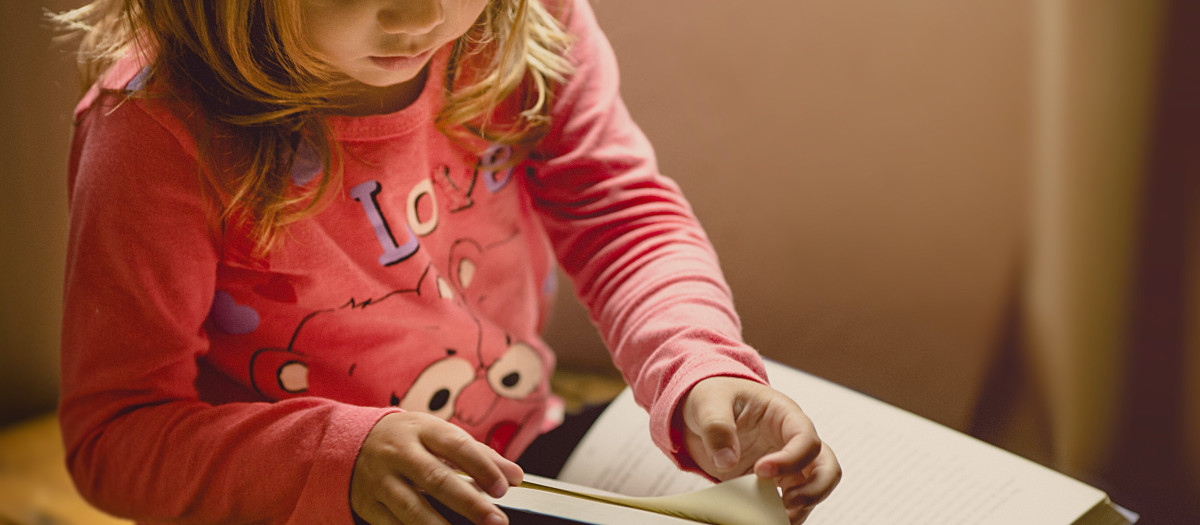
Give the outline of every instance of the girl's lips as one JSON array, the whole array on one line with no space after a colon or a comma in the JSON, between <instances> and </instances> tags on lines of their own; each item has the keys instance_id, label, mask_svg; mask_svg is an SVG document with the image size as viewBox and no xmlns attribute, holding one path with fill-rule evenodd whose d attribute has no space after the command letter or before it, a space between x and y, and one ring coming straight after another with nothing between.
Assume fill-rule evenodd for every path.
<instances>
[{"instance_id":1,"label":"girl's lips","mask_svg":"<svg viewBox=\"0 0 1200 525\"><path fill-rule=\"evenodd\" d=\"M396 71L408 69L418 66L423 66L425 61L432 52L432 48L417 55L409 56L369 56L370 59L376 66L389 71Z\"/></svg>"}]
</instances>

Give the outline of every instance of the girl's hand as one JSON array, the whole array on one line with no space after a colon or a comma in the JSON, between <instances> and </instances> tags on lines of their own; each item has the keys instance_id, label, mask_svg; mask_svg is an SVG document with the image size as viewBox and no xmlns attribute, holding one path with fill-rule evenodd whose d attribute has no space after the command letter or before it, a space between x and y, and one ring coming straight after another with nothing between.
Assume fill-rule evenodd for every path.
<instances>
[{"instance_id":1,"label":"girl's hand","mask_svg":"<svg viewBox=\"0 0 1200 525\"><path fill-rule=\"evenodd\" d=\"M831 449L820 440L810 420L792 400L770 387L746 379L729 377L713 377L698 382L684 399L681 411L686 448L696 464L710 475L722 480L732 479L752 471L761 477L773 478L782 490L783 500L792 524L803 523L816 504L828 496L841 479L841 468Z\"/></svg>"},{"instance_id":2,"label":"girl's hand","mask_svg":"<svg viewBox=\"0 0 1200 525\"><path fill-rule=\"evenodd\" d=\"M372 524L444 524L448 523L425 501L423 491L474 523L481 525L505 525L508 518L473 485L455 471L462 471L472 478L478 486L494 497L501 497L510 486L518 485L524 476L521 468L471 436L463 429L436 417L420 412L392 413L382 418L368 434L356 460L350 487L351 507L358 517Z\"/></svg>"}]
</instances>

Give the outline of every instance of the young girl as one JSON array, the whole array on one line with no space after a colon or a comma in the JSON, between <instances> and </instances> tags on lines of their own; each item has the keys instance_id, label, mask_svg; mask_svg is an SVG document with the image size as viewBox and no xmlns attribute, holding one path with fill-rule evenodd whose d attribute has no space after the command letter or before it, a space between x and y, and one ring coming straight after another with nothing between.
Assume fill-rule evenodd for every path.
<instances>
[{"instance_id":1,"label":"young girl","mask_svg":"<svg viewBox=\"0 0 1200 525\"><path fill-rule=\"evenodd\" d=\"M777 480L793 521L798 522L837 485L841 467L795 403L768 387L757 352L745 345L715 255L677 187L658 173L651 149L619 100L615 59L585 0L99 0L57 18L82 37L81 62L90 88L78 107L70 167L71 229L65 293L61 419L71 473L84 496L107 512L147 522L441 523L425 494L475 523L500 524L508 520L479 490L498 497L523 477L515 460L539 434L555 424L548 382L555 359L539 336L554 293L557 264L570 276L638 399L651 413L653 439L681 466L722 480L750 472Z\"/></svg>"}]
</instances>

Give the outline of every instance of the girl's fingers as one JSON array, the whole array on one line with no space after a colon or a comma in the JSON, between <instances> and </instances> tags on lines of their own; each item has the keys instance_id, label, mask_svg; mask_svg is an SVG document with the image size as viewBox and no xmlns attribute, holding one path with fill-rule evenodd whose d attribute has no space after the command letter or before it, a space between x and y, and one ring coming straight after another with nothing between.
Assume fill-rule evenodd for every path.
<instances>
[{"instance_id":1,"label":"girl's fingers","mask_svg":"<svg viewBox=\"0 0 1200 525\"><path fill-rule=\"evenodd\" d=\"M522 483L524 474L523 470L520 466L504 457L498 452L491 448L485 445L484 450L489 453L495 463L500 469L507 480L509 486L517 486Z\"/></svg>"},{"instance_id":2,"label":"girl's fingers","mask_svg":"<svg viewBox=\"0 0 1200 525\"><path fill-rule=\"evenodd\" d=\"M385 415L369 433L356 460L350 488L351 506L358 516L371 523L446 523L425 496L432 497L452 511L479 525L504 525L509 521L471 481L460 475L449 463L464 469L483 486L493 490L506 488L509 479L521 480L520 469L472 438L465 430L427 414L412 412Z\"/></svg>"},{"instance_id":3,"label":"girl's fingers","mask_svg":"<svg viewBox=\"0 0 1200 525\"><path fill-rule=\"evenodd\" d=\"M810 481L814 486L819 488L820 493L813 504L819 503L829 496L829 495L840 482L842 475L842 469L831 448L823 444L821 448L821 453L815 461L815 467L809 475Z\"/></svg>"},{"instance_id":4,"label":"girl's fingers","mask_svg":"<svg viewBox=\"0 0 1200 525\"><path fill-rule=\"evenodd\" d=\"M840 481L842 473L830 447L822 446L821 453L815 461L812 467L804 472L781 477L778 481L779 486L783 489L783 499L785 506L789 508L812 507L826 499Z\"/></svg>"},{"instance_id":5,"label":"girl's fingers","mask_svg":"<svg viewBox=\"0 0 1200 525\"><path fill-rule=\"evenodd\" d=\"M372 525L403 525L401 521L396 517L386 505L380 502L376 502L364 509L356 509L355 514L363 521Z\"/></svg>"},{"instance_id":6,"label":"girl's fingers","mask_svg":"<svg viewBox=\"0 0 1200 525\"><path fill-rule=\"evenodd\" d=\"M802 523L806 520L813 509L810 507L804 507L795 509L789 508L787 512L791 525L798 525Z\"/></svg>"},{"instance_id":7,"label":"girl's fingers","mask_svg":"<svg viewBox=\"0 0 1200 525\"><path fill-rule=\"evenodd\" d=\"M455 427L456 431L436 432L423 436L423 445L433 454L449 462L475 480L476 484L486 492L494 497L500 497L504 495L515 476L520 483L520 467L501 456L489 447L475 440L464 431Z\"/></svg>"},{"instance_id":8,"label":"girl's fingers","mask_svg":"<svg viewBox=\"0 0 1200 525\"><path fill-rule=\"evenodd\" d=\"M738 427L733 409L734 401L730 395L729 399L718 396L715 400L699 399L687 405L691 410L685 411L684 419L686 426L701 439L703 446L701 453L705 454L713 466L724 474L736 468L740 459L740 446L737 434ZM699 451L692 451L693 458ZM698 394L695 390L689 396Z\"/></svg>"},{"instance_id":9,"label":"girl's fingers","mask_svg":"<svg viewBox=\"0 0 1200 525\"><path fill-rule=\"evenodd\" d=\"M379 506L384 507L378 514L384 520L380 522L373 521L365 516L361 516L373 525L385 523L411 524L415 523L441 525L448 525L447 521L433 509L421 494L405 481L398 478L392 477L386 479L382 488L385 495L384 502ZM483 523L478 520L474 523Z\"/></svg>"},{"instance_id":10,"label":"girl's fingers","mask_svg":"<svg viewBox=\"0 0 1200 525\"><path fill-rule=\"evenodd\" d=\"M761 477L778 477L801 473L810 466L820 453L823 445L819 438L812 432L792 436L780 450L766 455L759 459L755 466L755 473Z\"/></svg>"},{"instance_id":11,"label":"girl's fingers","mask_svg":"<svg viewBox=\"0 0 1200 525\"><path fill-rule=\"evenodd\" d=\"M779 436L784 442L780 450L765 455L755 464L755 473L761 477L776 477L799 473L811 464L821 451L822 444L811 421L795 405L787 406L787 412L779 422Z\"/></svg>"},{"instance_id":12,"label":"girl's fingers","mask_svg":"<svg viewBox=\"0 0 1200 525\"><path fill-rule=\"evenodd\" d=\"M409 466L405 471L409 472L412 485L434 497L448 508L477 524L495 524L508 523L502 512L493 504L470 482L461 476L437 457L430 455L426 455ZM407 498L402 500L403 509L411 508L423 511L429 504L418 495L421 500L415 503L410 503ZM422 521L404 521L408 523L426 523ZM404 514L398 513L402 520L406 519Z\"/></svg>"}]
</instances>

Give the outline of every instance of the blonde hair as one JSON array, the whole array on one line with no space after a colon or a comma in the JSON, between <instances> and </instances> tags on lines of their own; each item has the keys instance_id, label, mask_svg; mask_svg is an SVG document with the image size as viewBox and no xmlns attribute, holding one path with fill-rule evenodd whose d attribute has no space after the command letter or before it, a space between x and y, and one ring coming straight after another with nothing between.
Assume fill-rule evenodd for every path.
<instances>
[{"instance_id":1,"label":"blonde hair","mask_svg":"<svg viewBox=\"0 0 1200 525\"><path fill-rule=\"evenodd\" d=\"M317 212L330 188L341 184L340 154L322 117L337 107L336 87L347 79L322 62L305 39L296 0L95 0L86 6L51 16L68 34L79 37L78 61L84 88L94 83L108 67L129 53L142 53L149 59L152 82L162 82L171 88L180 88L206 111L208 122L194 124L203 176L218 199L221 222L237 221L248 228L258 255L267 253L285 226ZM548 131L551 87L573 71L565 55L571 39L540 0L491 0L472 28L455 42L446 74L447 97L435 124L451 138L471 136L524 149ZM319 154L324 168L319 183L301 192L292 191L288 175L302 141ZM511 96L519 96L520 110L509 122L494 121L495 108Z\"/></svg>"}]
</instances>

